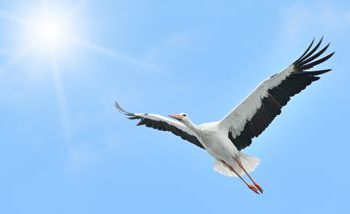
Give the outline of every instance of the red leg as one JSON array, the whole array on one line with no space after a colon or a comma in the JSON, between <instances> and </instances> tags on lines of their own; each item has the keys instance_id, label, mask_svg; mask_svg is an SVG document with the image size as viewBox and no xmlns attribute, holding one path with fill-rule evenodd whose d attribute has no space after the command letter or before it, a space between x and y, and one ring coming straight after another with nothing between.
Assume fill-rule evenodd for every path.
<instances>
[{"instance_id":1,"label":"red leg","mask_svg":"<svg viewBox=\"0 0 350 214\"><path fill-rule=\"evenodd\" d=\"M238 176L248 187L250 189L257 194L259 194L259 192L255 184L253 185L247 183L234 169L229 165L223 161L221 162L224 164Z\"/></svg>"},{"instance_id":2,"label":"red leg","mask_svg":"<svg viewBox=\"0 0 350 214\"><path fill-rule=\"evenodd\" d=\"M259 190L260 193L263 193L263 190L260 185L256 183L247 172L243 166L243 165L240 160L237 160L236 158L236 160L238 164L242 169L248 177L253 183L255 187Z\"/></svg>"}]
</instances>

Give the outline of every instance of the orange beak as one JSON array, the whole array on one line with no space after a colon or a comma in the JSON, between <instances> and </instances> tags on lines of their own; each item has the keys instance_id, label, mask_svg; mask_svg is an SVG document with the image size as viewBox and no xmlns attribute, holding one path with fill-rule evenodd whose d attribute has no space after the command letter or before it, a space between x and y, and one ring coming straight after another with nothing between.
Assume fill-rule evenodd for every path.
<instances>
[{"instance_id":1,"label":"orange beak","mask_svg":"<svg viewBox=\"0 0 350 214\"><path fill-rule=\"evenodd\" d=\"M167 115L170 117L178 120L182 120L183 116L182 116L178 114L169 114L171 115Z\"/></svg>"}]
</instances>

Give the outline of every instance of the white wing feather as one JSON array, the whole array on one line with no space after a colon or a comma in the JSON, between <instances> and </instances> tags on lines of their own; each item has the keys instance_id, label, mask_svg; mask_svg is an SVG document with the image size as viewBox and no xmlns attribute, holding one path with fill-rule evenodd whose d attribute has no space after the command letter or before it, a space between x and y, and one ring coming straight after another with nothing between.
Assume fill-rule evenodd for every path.
<instances>
[{"instance_id":1,"label":"white wing feather","mask_svg":"<svg viewBox=\"0 0 350 214\"><path fill-rule=\"evenodd\" d=\"M219 121L219 125L223 128L232 132L232 136L235 137L242 131L247 120L250 120L261 106L261 101L263 98L268 96L268 90L277 86L291 74L294 70L294 66L291 65L279 73L276 74L262 82L251 94L238 105L228 114L221 120Z\"/></svg>"}]
</instances>

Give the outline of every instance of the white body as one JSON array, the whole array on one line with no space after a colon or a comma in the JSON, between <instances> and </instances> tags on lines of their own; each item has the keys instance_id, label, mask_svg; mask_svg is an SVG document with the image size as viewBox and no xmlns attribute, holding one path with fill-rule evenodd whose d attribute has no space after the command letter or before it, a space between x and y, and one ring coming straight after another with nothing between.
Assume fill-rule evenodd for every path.
<instances>
[{"instance_id":1,"label":"white body","mask_svg":"<svg viewBox=\"0 0 350 214\"><path fill-rule=\"evenodd\" d=\"M228 176L234 177L238 176L221 161L223 161L231 166L240 176L244 176L244 172L238 165L236 160L240 161L248 172L249 173L253 171L258 165L260 161L258 158L252 157L245 154L237 150L235 146L230 140L227 135L227 128L224 127L218 122L205 123L197 126L193 124L188 120L185 124L190 128L210 155L215 158L214 169L218 172L222 174Z\"/></svg>"},{"instance_id":2,"label":"white body","mask_svg":"<svg viewBox=\"0 0 350 214\"><path fill-rule=\"evenodd\" d=\"M220 128L218 123L216 122L212 122L214 123L208 123L202 124L197 127L198 133L197 133L200 140L202 144L208 152L208 153L217 159L223 160L228 163L232 162L233 158L237 158L239 152L232 142L231 142L227 136L227 132Z\"/></svg>"}]
</instances>

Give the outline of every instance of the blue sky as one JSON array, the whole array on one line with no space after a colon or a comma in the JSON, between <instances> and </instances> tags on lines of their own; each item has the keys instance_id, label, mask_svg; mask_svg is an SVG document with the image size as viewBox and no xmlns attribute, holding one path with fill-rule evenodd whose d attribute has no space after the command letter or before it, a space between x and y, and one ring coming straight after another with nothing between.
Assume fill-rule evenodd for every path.
<instances>
[{"instance_id":1,"label":"blue sky","mask_svg":"<svg viewBox=\"0 0 350 214\"><path fill-rule=\"evenodd\" d=\"M350 103L348 97L350 77L348 67L350 52L350 1L187 1L125 0L50 1L0 0L0 109L1 115L0 134L0 213L211 213L215 212L228 213L345 213L350 211L348 206L349 178L349 142L347 138ZM300 55L314 37L318 38L323 35L337 55L320 67L334 70L292 100L270 127L245 151L262 159L261 165L252 175L266 191L262 196L255 195L237 179L221 176L212 170L213 160L207 153L171 134L134 126L134 121L128 121L115 111L113 104L116 99L129 111L165 114L187 112L195 123L200 123L218 120L253 90L259 82L287 66ZM42 21L41 15L46 12L50 16L63 21L64 34L47 45L42 38L33 38L31 22Z\"/></svg>"}]
</instances>

